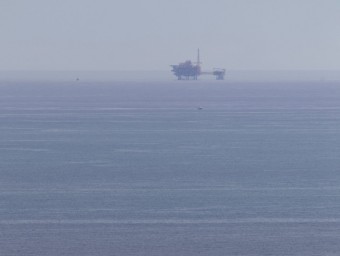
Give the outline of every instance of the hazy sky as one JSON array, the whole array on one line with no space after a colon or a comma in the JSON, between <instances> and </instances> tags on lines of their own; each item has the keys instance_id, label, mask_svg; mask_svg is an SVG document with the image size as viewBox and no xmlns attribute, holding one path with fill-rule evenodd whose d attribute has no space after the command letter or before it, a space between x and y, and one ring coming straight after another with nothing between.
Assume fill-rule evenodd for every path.
<instances>
[{"instance_id":1,"label":"hazy sky","mask_svg":"<svg viewBox=\"0 0 340 256\"><path fill-rule=\"evenodd\" d=\"M340 0L334 0L170 0L0 0L0 70L167 70L169 66L183 60L196 58L196 48L200 48L204 68L223 67L230 69L340 69Z\"/></svg>"}]
</instances>

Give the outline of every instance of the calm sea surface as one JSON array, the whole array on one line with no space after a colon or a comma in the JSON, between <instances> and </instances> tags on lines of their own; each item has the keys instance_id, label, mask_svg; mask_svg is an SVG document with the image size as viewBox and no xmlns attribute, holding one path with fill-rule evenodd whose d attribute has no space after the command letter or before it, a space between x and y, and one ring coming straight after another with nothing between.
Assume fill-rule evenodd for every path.
<instances>
[{"instance_id":1,"label":"calm sea surface","mask_svg":"<svg viewBox=\"0 0 340 256\"><path fill-rule=\"evenodd\" d=\"M182 82L171 82L53 83L0 83L0 255L7 256L96 256L161 256L232 255L253 256L274 255L283 256L340 255L340 83L237 83L212 81Z\"/></svg>"}]
</instances>

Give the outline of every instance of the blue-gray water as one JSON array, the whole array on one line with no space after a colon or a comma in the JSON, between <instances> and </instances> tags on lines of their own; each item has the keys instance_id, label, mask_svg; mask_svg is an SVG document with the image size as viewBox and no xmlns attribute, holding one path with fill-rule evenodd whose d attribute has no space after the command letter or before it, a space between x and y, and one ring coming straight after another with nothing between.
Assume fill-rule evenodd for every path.
<instances>
[{"instance_id":1,"label":"blue-gray water","mask_svg":"<svg viewBox=\"0 0 340 256\"><path fill-rule=\"evenodd\" d=\"M340 255L340 83L221 83L214 81L174 82L52 83L0 83L0 255L9 256L110 255L137 256L181 255L185 256L204 255L214 256L231 255L253 256L272 255Z\"/></svg>"}]
</instances>

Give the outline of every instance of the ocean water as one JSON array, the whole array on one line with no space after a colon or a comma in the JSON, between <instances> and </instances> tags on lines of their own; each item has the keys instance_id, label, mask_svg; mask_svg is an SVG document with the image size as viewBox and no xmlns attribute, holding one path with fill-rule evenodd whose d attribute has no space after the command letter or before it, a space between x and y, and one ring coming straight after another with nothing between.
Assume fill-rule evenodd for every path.
<instances>
[{"instance_id":1,"label":"ocean water","mask_svg":"<svg viewBox=\"0 0 340 256\"><path fill-rule=\"evenodd\" d=\"M62 255L99 256L158 256L231 255L254 256L272 255L285 256L340 255L340 82L296 82L238 83L213 81L145 82L16 82L0 82L0 256L57 256Z\"/></svg>"}]
</instances>

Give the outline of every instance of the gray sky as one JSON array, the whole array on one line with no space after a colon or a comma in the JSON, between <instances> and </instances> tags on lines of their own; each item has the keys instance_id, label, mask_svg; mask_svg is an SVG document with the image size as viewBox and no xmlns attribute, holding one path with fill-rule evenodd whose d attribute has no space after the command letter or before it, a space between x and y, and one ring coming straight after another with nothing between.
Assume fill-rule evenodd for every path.
<instances>
[{"instance_id":1,"label":"gray sky","mask_svg":"<svg viewBox=\"0 0 340 256\"><path fill-rule=\"evenodd\" d=\"M340 69L340 0L334 0L164 0L0 0L0 70L167 70L169 66L183 60L196 58L196 48L200 48L204 67L208 69L214 67L224 67L231 70L240 69Z\"/></svg>"}]
</instances>

